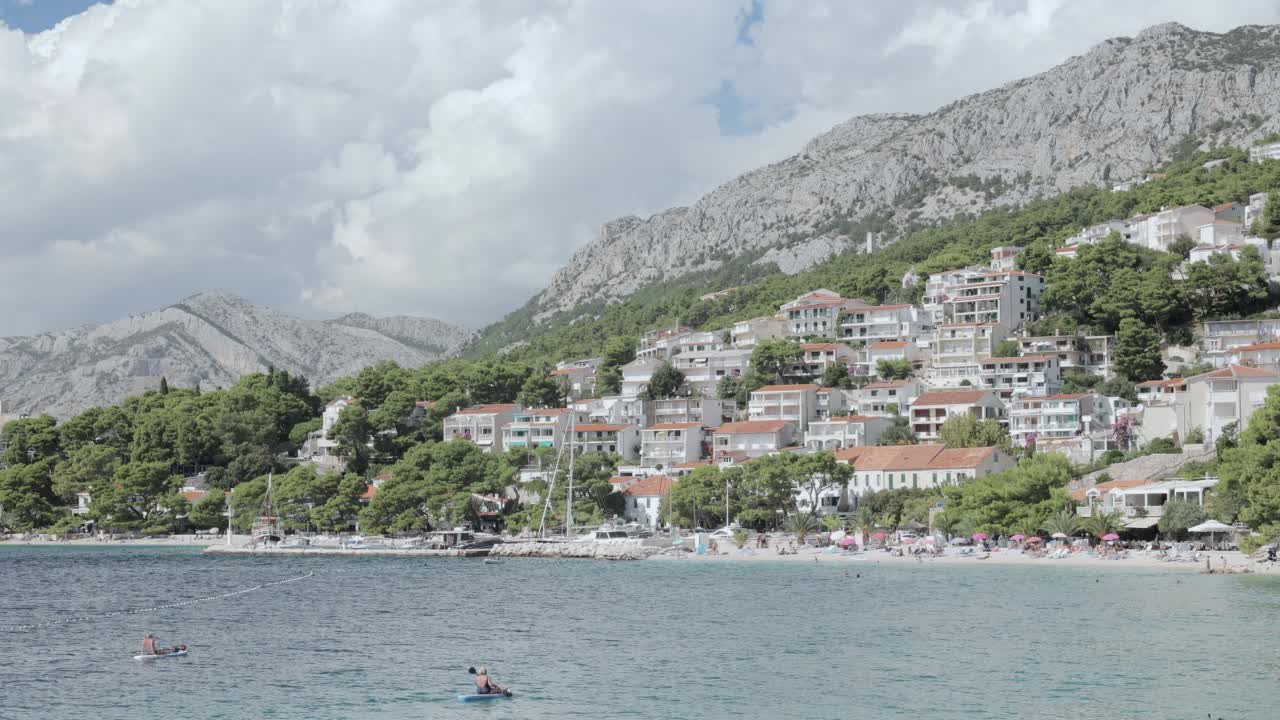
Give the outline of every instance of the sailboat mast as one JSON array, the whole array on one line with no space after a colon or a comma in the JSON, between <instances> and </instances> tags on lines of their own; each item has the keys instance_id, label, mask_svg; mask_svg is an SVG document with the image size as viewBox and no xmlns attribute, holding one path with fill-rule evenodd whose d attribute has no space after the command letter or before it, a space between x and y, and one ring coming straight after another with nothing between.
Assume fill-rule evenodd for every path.
<instances>
[{"instance_id":1,"label":"sailboat mast","mask_svg":"<svg viewBox=\"0 0 1280 720\"><path fill-rule=\"evenodd\" d=\"M569 460L566 503L565 526L566 537L571 536L573 517L572 511L573 495L574 465L574 436L576 428L575 416L571 409L570 414L568 438L567 446L569 455Z\"/></svg>"}]
</instances>

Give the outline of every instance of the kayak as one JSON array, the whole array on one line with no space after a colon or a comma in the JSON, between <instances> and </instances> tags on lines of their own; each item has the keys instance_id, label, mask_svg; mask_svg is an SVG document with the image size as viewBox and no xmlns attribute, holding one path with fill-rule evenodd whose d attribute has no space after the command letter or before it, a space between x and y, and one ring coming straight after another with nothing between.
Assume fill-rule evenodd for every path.
<instances>
[{"instance_id":1,"label":"kayak","mask_svg":"<svg viewBox=\"0 0 1280 720\"><path fill-rule=\"evenodd\" d=\"M457 697L458 702L471 702L484 701L509 698L513 696L508 692L506 693L470 694L459 694Z\"/></svg>"},{"instance_id":2,"label":"kayak","mask_svg":"<svg viewBox=\"0 0 1280 720\"><path fill-rule=\"evenodd\" d=\"M138 661L153 661L155 660L186 656L189 652L184 649L169 653L157 655L142 655L134 656L134 659Z\"/></svg>"}]
</instances>

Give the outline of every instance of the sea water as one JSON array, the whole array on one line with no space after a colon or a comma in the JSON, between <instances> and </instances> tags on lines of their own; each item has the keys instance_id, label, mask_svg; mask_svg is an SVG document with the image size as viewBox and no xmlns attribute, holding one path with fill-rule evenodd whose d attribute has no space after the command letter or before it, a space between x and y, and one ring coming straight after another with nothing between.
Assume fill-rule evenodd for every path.
<instances>
[{"instance_id":1,"label":"sea water","mask_svg":"<svg viewBox=\"0 0 1280 720\"><path fill-rule=\"evenodd\" d=\"M912 565L826 559L821 563L504 560L498 564L449 559L224 557L187 549L0 547L0 626L40 626L0 630L0 718L128 718L132 720L187 718L522 718L827 718L1024 720L1034 718L1280 718L1280 578L1105 568ZM517 697L476 706L458 704L455 695L471 687L466 667L484 663ZM190 657L144 664L132 661L146 632L191 646ZM182 606L97 617L230 593L311 573L302 580Z\"/></svg>"}]
</instances>

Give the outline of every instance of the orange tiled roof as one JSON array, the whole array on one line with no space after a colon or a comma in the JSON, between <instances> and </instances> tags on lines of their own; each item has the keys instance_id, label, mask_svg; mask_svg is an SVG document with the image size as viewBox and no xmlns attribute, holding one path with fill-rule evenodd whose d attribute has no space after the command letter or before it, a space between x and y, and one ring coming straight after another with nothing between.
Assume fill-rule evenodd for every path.
<instances>
[{"instance_id":1,"label":"orange tiled roof","mask_svg":"<svg viewBox=\"0 0 1280 720\"><path fill-rule=\"evenodd\" d=\"M1238 365L1229 365L1228 367L1208 372L1188 379L1195 379L1238 378L1280 377L1280 372Z\"/></svg>"},{"instance_id":2,"label":"orange tiled roof","mask_svg":"<svg viewBox=\"0 0 1280 720\"><path fill-rule=\"evenodd\" d=\"M1073 499L1082 501L1086 499L1090 490L1096 490L1101 494L1105 494L1114 489L1125 489L1138 486L1149 482L1144 479L1130 479L1128 480L1113 480L1087 487L1078 488L1071 493Z\"/></svg>"},{"instance_id":3,"label":"orange tiled roof","mask_svg":"<svg viewBox=\"0 0 1280 720\"><path fill-rule=\"evenodd\" d=\"M631 496L642 496L647 497L662 496L669 492L674 483L670 477L663 475L655 475L640 481L624 489L621 493Z\"/></svg>"},{"instance_id":4,"label":"orange tiled roof","mask_svg":"<svg viewBox=\"0 0 1280 720\"><path fill-rule=\"evenodd\" d=\"M918 397L911 403L912 407L948 405L966 405L975 403L987 396L990 391L984 390L959 390L955 391L935 391L926 393Z\"/></svg>"},{"instance_id":5,"label":"orange tiled roof","mask_svg":"<svg viewBox=\"0 0 1280 720\"><path fill-rule=\"evenodd\" d=\"M514 403L506 403L504 404L492 404L469 407L459 411L459 414L496 414L515 409L520 406Z\"/></svg>"},{"instance_id":6,"label":"orange tiled roof","mask_svg":"<svg viewBox=\"0 0 1280 720\"><path fill-rule=\"evenodd\" d=\"M782 420L756 420L730 423L724 424L717 429L716 434L734 434L764 433L779 432L787 423Z\"/></svg>"},{"instance_id":7,"label":"orange tiled roof","mask_svg":"<svg viewBox=\"0 0 1280 720\"><path fill-rule=\"evenodd\" d=\"M895 340L891 341L879 341L872 344L871 349L885 349L883 350L904 348L908 346L908 342L904 340Z\"/></svg>"}]
</instances>

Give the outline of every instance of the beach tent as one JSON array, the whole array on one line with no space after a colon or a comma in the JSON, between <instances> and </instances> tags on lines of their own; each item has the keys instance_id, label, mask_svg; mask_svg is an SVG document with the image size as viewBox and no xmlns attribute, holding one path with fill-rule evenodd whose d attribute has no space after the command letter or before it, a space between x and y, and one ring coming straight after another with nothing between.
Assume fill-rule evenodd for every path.
<instances>
[{"instance_id":1,"label":"beach tent","mask_svg":"<svg viewBox=\"0 0 1280 720\"><path fill-rule=\"evenodd\" d=\"M1215 520L1209 520L1198 525L1188 528L1188 531L1194 533L1207 533L1211 534L1210 543L1212 545L1216 544L1216 534L1221 533L1230 533L1235 532L1235 528Z\"/></svg>"}]
</instances>

